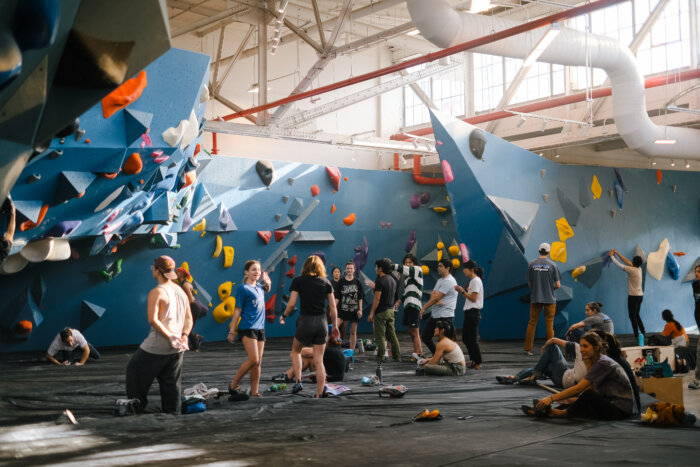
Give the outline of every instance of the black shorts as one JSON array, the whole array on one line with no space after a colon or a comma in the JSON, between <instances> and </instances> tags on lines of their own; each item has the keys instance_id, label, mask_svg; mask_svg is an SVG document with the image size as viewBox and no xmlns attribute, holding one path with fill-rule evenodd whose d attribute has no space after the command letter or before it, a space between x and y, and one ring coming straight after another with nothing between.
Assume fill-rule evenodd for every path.
<instances>
[{"instance_id":1,"label":"black shorts","mask_svg":"<svg viewBox=\"0 0 700 467\"><path fill-rule=\"evenodd\" d=\"M357 322L359 320L357 312L350 312L342 310L338 312L338 318L344 321Z\"/></svg>"},{"instance_id":2,"label":"black shorts","mask_svg":"<svg viewBox=\"0 0 700 467\"><path fill-rule=\"evenodd\" d=\"M328 332L328 327L325 314L313 315L308 315L304 314L299 316L296 323L296 329L294 337L304 346L308 347L314 345L322 345L326 343Z\"/></svg>"},{"instance_id":3,"label":"black shorts","mask_svg":"<svg viewBox=\"0 0 700 467\"><path fill-rule=\"evenodd\" d=\"M246 337L257 340L262 342L266 342L265 333L265 329L247 329L245 330L239 330L238 333L242 341L242 337Z\"/></svg>"},{"instance_id":4,"label":"black shorts","mask_svg":"<svg viewBox=\"0 0 700 467\"><path fill-rule=\"evenodd\" d=\"M404 308L403 321L402 321L404 325L410 327L414 328L418 328L420 323L420 310L416 308L412 307L407 307L409 308Z\"/></svg>"}]
</instances>

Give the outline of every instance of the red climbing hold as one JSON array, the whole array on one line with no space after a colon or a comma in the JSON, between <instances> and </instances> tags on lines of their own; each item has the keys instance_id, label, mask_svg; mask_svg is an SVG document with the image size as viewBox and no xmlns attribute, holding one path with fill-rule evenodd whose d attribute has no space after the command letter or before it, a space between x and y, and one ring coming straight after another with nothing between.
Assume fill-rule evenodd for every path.
<instances>
[{"instance_id":1,"label":"red climbing hold","mask_svg":"<svg viewBox=\"0 0 700 467\"><path fill-rule=\"evenodd\" d=\"M336 208L335 204L332 204L332 206L330 212L331 214L335 212Z\"/></svg>"},{"instance_id":2,"label":"red climbing hold","mask_svg":"<svg viewBox=\"0 0 700 467\"><path fill-rule=\"evenodd\" d=\"M260 237L265 243L265 244L269 244L272 234L270 231L259 231L257 232Z\"/></svg>"},{"instance_id":3,"label":"red climbing hold","mask_svg":"<svg viewBox=\"0 0 700 467\"><path fill-rule=\"evenodd\" d=\"M289 230L278 230L274 232L276 242L280 242L289 232Z\"/></svg>"},{"instance_id":4,"label":"red climbing hold","mask_svg":"<svg viewBox=\"0 0 700 467\"><path fill-rule=\"evenodd\" d=\"M196 157L201 150L201 144L199 143L197 143L195 147L194 154L193 152L193 157Z\"/></svg>"},{"instance_id":5,"label":"red climbing hold","mask_svg":"<svg viewBox=\"0 0 700 467\"><path fill-rule=\"evenodd\" d=\"M318 195L320 190L319 189L318 185L313 185L311 188L311 193L313 197L317 196Z\"/></svg>"},{"instance_id":6,"label":"red climbing hold","mask_svg":"<svg viewBox=\"0 0 700 467\"><path fill-rule=\"evenodd\" d=\"M340 182L341 174L340 170L336 167L326 166L326 171L336 191L339 190L339 186Z\"/></svg>"},{"instance_id":7,"label":"red climbing hold","mask_svg":"<svg viewBox=\"0 0 700 467\"><path fill-rule=\"evenodd\" d=\"M142 70L135 78L129 79L101 100L104 118L109 118L116 112L138 99L147 85L147 78L146 71Z\"/></svg>"},{"instance_id":8,"label":"red climbing hold","mask_svg":"<svg viewBox=\"0 0 700 467\"><path fill-rule=\"evenodd\" d=\"M131 175L140 173L143 167L143 164L139 153L132 153L122 167L122 171L127 175Z\"/></svg>"},{"instance_id":9,"label":"red climbing hold","mask_svg":"<svg viewBox=\"0 0 700 467\"><path fill-rule=\"evenodd\" d=\"M287 270L286 276L290 278L294 278L295 276L295 267L293 266L288 272Z\"/></svg>"},{"instance_id":10,"label":"red climbing hold","mask_svg":"<svg viewBox=\"0 0 700 467\"><path fill-rule=\"evenodd\" d=\"M265 310L266 318L270 323L274 322L276 316L275 315L276 294L274 294L266 301L265 306Z\"/></svg>"},{"instance_id":11,"label":"red climbing hold","mask_svg":"<svg viewBox=\"0 0 700 467\"><path fill-rule=\"evenodd\" d=\"M352 225L355 221L356 217L355 213L351 213L351 214L344 218L343 220L344 224L348 226Z\"/></svg>"},{"instance_id":12,"label":"red climbing hold","mask_svg":"<svg viewBox=\"0 0 700 467\"><path fill-rule=\"evenodd\" d=\"M287 263L291 266L295 266L297 262L297 257L295 254L293 257L289 259Z\"/></svg>"},{"instance_id":13,"label":"red climbing hold","mask_svg":"<svg viewBox=\"0 0 700 467\"><path fill-rule=\"evenodd\" d=\"M657 185L661 183L662 181L662 174L661 170L657 170L656 173L657 181Z\"/></svg>"}]
</instances>

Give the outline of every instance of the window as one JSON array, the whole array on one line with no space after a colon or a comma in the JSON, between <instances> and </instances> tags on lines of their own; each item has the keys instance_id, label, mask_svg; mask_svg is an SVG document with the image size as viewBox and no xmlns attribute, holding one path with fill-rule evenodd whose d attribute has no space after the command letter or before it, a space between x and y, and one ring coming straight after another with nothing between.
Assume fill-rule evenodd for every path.
<instances>
[{"instance_id":1,"label":"window","mask_svg":"<svg viewBox=\"0 0 700 467\"><path fill-rule=\"evenodd\" d=\"M474 108L476 112L487 110L495 108L502 97L504 92L504 82L503 57L475 53L473 54L474 72Z\"/></svg>"},{"instance_id":2,"label":"window","mask_svg":"<svg viewBox=\"0 0 700 467\"><path fill-rule=\"evenodd\" d=\"M648 75L681 68L691 66L692 62L691 52L690 19L689 0L671 0L666 6L664 10L652 28L650 34L645 38L640 47L637 54L639 65L644 75ZM639 29L658 2L658 0L636 0L634 6L637 29Z\"/></svg>"},{"instance_id":3,"label":"window","mask_svg":"<svg viewBox=\"0 0 700 467\"><path fill-rule=\"evenodd\" d=\"M439 110L453 116L463 115L465 111L464 78L464 66L459 66L446 72L422 79L415 82L433 102ZM408 127L426 123L430 120L428 109L423 103L410 86L404 86L404 126ZM409 73L415 72L425 68L425 64L407 69Z\"/></svg>"}]
</instances>

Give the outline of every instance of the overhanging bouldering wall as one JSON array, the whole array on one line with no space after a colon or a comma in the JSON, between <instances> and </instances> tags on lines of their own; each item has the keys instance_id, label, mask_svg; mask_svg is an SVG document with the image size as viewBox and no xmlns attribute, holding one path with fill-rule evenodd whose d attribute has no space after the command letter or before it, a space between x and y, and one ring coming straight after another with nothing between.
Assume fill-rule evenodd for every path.
<instances>
[{"instance_id":1,"label":"overhanging bouldering wall","mask_svg":"<svg viewBox=\"0 0 700 467\"><path fill-rule=\"evenodd\" d=\"M668 239L671 254L677 261L682 272L688 271L700 252L700 212L698 208L700 189L697 173L667 172L657 178L657 171L558 165L462 121L435 112L431 116L440 159L449 165L454 179L446 184L460 241L468 246L471 258L484 267L485 304L480 327L480 335L485 339L523 338L529 316L526 264L537 256L537 248L542 241L552 243L552 255L562 274L562 289L557 291L558 304L554 330L561 336L570 323L583 320L586 302L599 301L604 304L603 311L613 319L616 333L632 333L627 314L627 274L605 259L608 249L615 248L631 260L638 244L648 253L657 250L664 239ZM664 250L658 279L646 276L642 315L647 331L661 331L663 324L659 313L669 307L686 327L694 325L692 295L689 284L673 278L666 265L667 254ZM543 318L539 320L538 336L544 336ZM481 152L479 141L486 142Z\"/></svg>"}]
</instances>

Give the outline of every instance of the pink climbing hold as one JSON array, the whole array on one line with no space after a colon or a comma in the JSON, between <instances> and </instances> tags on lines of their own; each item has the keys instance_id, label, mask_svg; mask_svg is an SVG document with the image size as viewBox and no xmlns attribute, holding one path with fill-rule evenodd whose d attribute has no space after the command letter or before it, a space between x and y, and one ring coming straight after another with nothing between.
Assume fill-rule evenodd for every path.
<instances>
[{"instance_id":1,"label":"pink climbing hold","mask_svg":"<svg viewBox=\"0 0 700 467\"><path fill-rule=\"evenodd\" d=\"M418 194L414 194L410 199L410 205L412 209L417 209L421 204L420 199L420 195Z\"/></svg>"},{"instance_id":2,"label":"pink climbing hold","mask_svg":"<svg viewBox=\"0 0 700 467\"><path fill-rule=\"evenodd\" d=\"M462 262L464 263L468 261L469 261L469 253L467 248L465 244L461 242L460 247L462 258Z\"/></svg>"},{"instance_id":3,"label":"pink climbing hold","mask_svg":"<svg viewBox=\"0 0 700 467\"><path fill-rule=\"evenodd\" d=\"M261 239L266 243L264 244L269 244L272 234L270 231L258 231L257 233Z\"/></svg>"},{"instance_id":4,"label":"pink climbing hold","mask_svg":"<svg viewBox=\"0 0 700 467\"><path fill-rule=\"evenodd\" d=\"M443 144L443 142L439 140L436 141L437 146L442 146Z\"/></svg>"},{"instance_id":5,"label":"pink climbing hold","mask_svg":"<svg viewBox=\"0 0 700 467\"><path fill-rule=\"evenodd\" d=\"M327 166L326 167L326 171L333 185L335 190L338 191L341 177L341 173L339 169L337 167Z\"/></svg>"},{"instance_id":6,"label":"pink climbing hold","mask_svg":"<svg viewBox=\"0 0 700 467\"><path fill-rule=\"evenodd\" d=\"M406 252L410 252L417 240L415 230L410 230L408 239L406 243L405 250Z\"/></svg>"},{"instance_id":7,"label":"pink climbing hold","mask_svg":"<svg viewBox=\"0 0 700 467\"><path fill-rule=\"evenodd\" d=\"M108 223L112 221L119 215L122 210L121 209L117 209L113 211L107 219L106 222L108 222Z\"/></svg>"},{"instance_id":8,"label":"pink climbing hold","mask_svg":"<svg viewBox=\"0 0 700 467\"><path fill-rule=\"evenodd\" d=\"M318 195L320 191L318 185L313 185L311 188L311 193L313 197L317 196Z\"/></svg>"},{"instance_id":9,"label":"pink climbing hold","mask_svg":"<svg viewBox=\"0 0 700 467\"><path fill-rule=\"evenodd\" d=\"M144 143L150 147L152 145L152 141L150 137L147 133L145 133L141 135L141 137Z\"/></svg>"},{"instance_id":10,"label":"pink climbing hold","mask_svg":"<svg viewBox=\"0 0 700 467\"><path fill-rule=\"evenodd\" d=\"M443 160L442 163L443 175L445 182L445 183L449 183L454 180L454 177L451 168L450 164L445 160Z\"/></svg>"}]
</instances>

